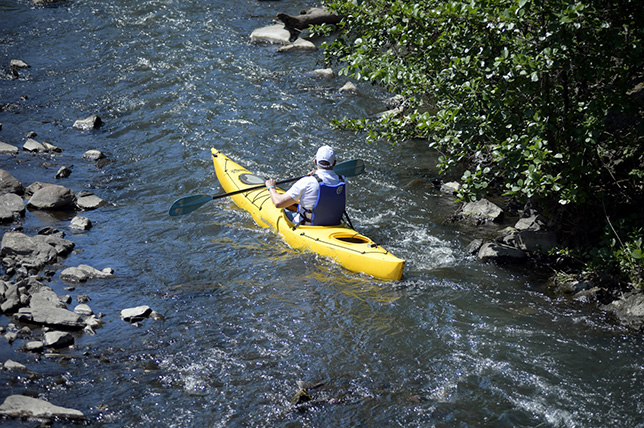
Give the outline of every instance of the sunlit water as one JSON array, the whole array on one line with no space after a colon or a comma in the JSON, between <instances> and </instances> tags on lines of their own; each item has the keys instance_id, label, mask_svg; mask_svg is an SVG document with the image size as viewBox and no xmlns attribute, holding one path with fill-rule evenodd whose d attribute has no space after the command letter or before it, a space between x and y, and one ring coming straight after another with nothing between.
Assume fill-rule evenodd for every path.
<instances>
[{"instance_id":1,"label":"sunlit water","mask_svg":"<svg viewBox=\"0 0 644 428\"><path fill-rule=\"evenodd\" d=\"M279 54L274 47L249 44L251 30L269 24L277 12L297 13L307 2L218 1L75 1L42 8L25 1L0 0L0 63L20 58L32 66L17 80L0 80L1 140L21 147L28 131L65 149L59 156L21 154L0 159L0 166L28 185L35 181L51 181L61 165L73 166L73 174L61 183L76 191L91 190L111 204L87 214L95 228L81 233L68 230L70 216L56 217L30 212L22 223L28 235L48 224L65 232L78 246L63 266L114 267L118 278L79 285L71 295L89 294L93 311L104 313L107 323L95 336L79 335L70 359L60 360L17 352L22 340L11 346L0 339L0 362L14 358L42 376L30 380L0 371L0 400L13 393L33 392L55 404L84 411L93 426L329 427L370 426L431 427L643 427L643 340L617 328L589 307L543 295L541 279L526 272L481 264L466 254L465 246L481 232L445 222L456 206L432 187L436 162L423 143L368 145L362 137L330 128L330 118L371 116L385 109L383 101L388 95L371 86L359 84L360 96L347 96L337 92L347 79L318 80L309 73L321 66L321 52ZM369 172L351 180L350 214L355 227L407 261L404 280L391 283L355 274L313 254L290 249L278 236L255 225L250 216L224 199L207 205L185 217L171 218L166 213L174 199L194 193L219 192L208 150L214 146L262 176L289 178L309 171L314 150L323 143L334 145L341 159L362 158L369 164ZM138 329L119 320L120 309L147 304L165 316L165 322L146 320ZM325 383L305 409L291 406L297 380ZM72 130L73 121L96 113L106 122L97 132ZM100 168L80 158L87 149L101 149L111 162ZM55 275L50 285L61 295L65 285ZM6 426L34 426L31 422L5 421ZM11 320L0 316L3 327Z\"/></svg>"}]
</instances>

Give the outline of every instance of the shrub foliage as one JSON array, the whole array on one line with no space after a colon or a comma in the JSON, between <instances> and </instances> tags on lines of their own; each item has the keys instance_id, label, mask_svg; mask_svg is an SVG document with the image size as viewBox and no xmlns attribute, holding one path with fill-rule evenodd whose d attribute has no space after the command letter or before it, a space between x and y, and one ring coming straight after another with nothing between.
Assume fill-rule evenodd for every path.
<instances>
[{"instance_id":1,"label":"shrub foliage","mask_svg":"<svg viewBox=\"0 0 644 428\"><path fill-rule=\"evenodd\" d=\"M376 118L346 118L336 123L355 130L366 131L370 141L385 139L395 143L414 138L426 138L430 147L440 152L440 170L446 172L465 167L461 198L472 199L494 190L519 200L547 202L556 207L577 210L591 207L605 218L602 228L621 214L610 210L627 205L631 216L641 199L644 173L644 151L642 121L644 90L644 9L638 0L468 0L343 0L326 2L327 9L345 16L333 41L324 46L326 61L343 65L342 73L356 79L374 83L406 98L404 113ZM624 236L614 253L634 248L628 237L642 225L641 210ZM328 30L321 26L312 29L319 33Z\"/></svg>"}]
</instances>

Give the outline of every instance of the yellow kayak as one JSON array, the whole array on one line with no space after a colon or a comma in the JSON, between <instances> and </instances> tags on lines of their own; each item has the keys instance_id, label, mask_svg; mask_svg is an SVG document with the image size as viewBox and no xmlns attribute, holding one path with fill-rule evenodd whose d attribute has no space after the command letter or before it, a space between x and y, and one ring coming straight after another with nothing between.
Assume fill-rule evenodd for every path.
<instances>
[{"instance_id":1,"label":"yellow kayak","mask_svg":"<svg viewBox=\"0 0 644 428\"><path fill-rule=\"evenodd\" d=\"M297 249L306 248L319 254L333 259L349 270L388 280L398 280L402 277L405 261L395 256L368 238L343 224L335 226L298 226L290 221L283 209L275 207L266 188L263 187L231 196L236 205L252 214L256 223L262 227L272 228L282 235L290 246ZM211 149L216 175L225 193L256 187L264 181L217 150ZM278 193L284 189L277 188Z\"/></svg>"}]
</instances>

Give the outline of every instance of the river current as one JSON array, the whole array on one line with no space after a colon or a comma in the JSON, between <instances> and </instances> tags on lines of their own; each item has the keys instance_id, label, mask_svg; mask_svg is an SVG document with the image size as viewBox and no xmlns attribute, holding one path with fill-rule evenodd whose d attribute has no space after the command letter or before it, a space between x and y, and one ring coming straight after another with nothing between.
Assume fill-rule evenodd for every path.
<instances>
[{"instance_id":1,"label":"river current","mask_svg":"<svg viewBox=\"0 0 644 428\"><path fill-rule=\"evenodd\" d=\"M0 140L21 147L29 131L64 149L62 154L3 156L0 165L27 186L36 181L52 181L60 165L71 166L73 175L59 183L76 191L91 190L110 204L85 214L95 225L89 232L71 232L68 217L27 212L22 230L30 236L46 225L64 230L77 249L62 264L115 268L116 278L79 284L70 295L88 294L93 311L105 314L106 325L94 335L77 335L75 348L59 359L30 355L0 339L0 363L13 358L39 374L31 380L0 370L0 401L12 394L31 393L60 406L81 410L95 427L644 427L644 340L615 326L593 307L547 296L541 274L480 263L465 252L468 243L483 232L445 221L457 206L432 186L436 161L423 142L367 144L362 136L331 128L330 118L373 116L385 109L386 92L358 82L359 95L340 94L347 77L324 80L310 74L321 65L322 53L278 53L276 47L249 44L251 31L270 24L278 12L294 14L311 5L303 1L140 0L67 1L43 8L23 0L0 0L0 66L18 58L31 65L16 79L0 79ZM308 173L315 150L324 143L334 146L340 160L364 158L369 171L350 180L349 213L355 228L407 261L403 281L387 282L352 273L314 254L290 249L278 235L256 226L251 217L224 198L185 216L171 219L166 212L174 200L191 194L220 192L209 153L213 146L261 176L283 179ZM120 309L147 304L163 315L166 321L144 320L138 328L119 320ZM298 380L323 383L307 407L292 406ZM94 132L72 130L74 121L97 113L105 124ZM99 166L80 157L89 148L104 151L109 162ZM69 294L56 274L50 283L58 294ZM33 426L33 422L10 420L2 426ZM12 320L0 315L0 326Z\"/></svg>"}]
</instances>

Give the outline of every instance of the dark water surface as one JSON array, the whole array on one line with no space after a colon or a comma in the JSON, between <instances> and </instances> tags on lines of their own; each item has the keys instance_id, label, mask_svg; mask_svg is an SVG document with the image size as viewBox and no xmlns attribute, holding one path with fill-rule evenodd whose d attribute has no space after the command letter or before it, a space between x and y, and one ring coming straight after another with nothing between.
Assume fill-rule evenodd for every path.
<instances>
[{"instance_id":1,"label":"dark water surface","mask_svg":"<svg viewBox=\"0 0 644 428\"><path fill-rule=\"evenodd\" d=\"M436 175L435 162L423 143L367 145L361 137L329 128L330 118L369 116L383 110L384 93L362 84L359 97L338 94L346 79L319 80L309 72L320 67L321 52L277 54L275 47L249 45L251 30L269 24L277 12L295 13L311 4L301 1L267 2L255 1L94 0L64 2L54 7L35 7L26 1L0 0L0 64L20 58L32 66L17 80L0 80L0 140L21 147L29 130L65 150L58 156L22 154L0 158L0 166L27 185L35 181L51 181L61 165L73 166L73 174L61 183L76 191L91 190L112 204L85 214L94 224L92 231L79 233L68 229L70 217L28 212L23 231L31 236L46 224L64 230L77 247L64 266L114 267L117 279L80 284L71 295L89 294L93 311L105 313L107 323L95 336L79 335L70 360L59 360L16 352L23 342L0 341L0 363L11 357L42 375L30 380L0 371L0 399L28 390L57 405L83 410L93 426L328 427L643 427L644 341L612 326L590 308L549 298L540 291L541 281L534 276L477 263L463 250L476 232L443 223L454 207L428 183ZM257 226L228 200L215 201L186 217L169 218L166 211L175 199L193 193L219 192L208 150L214 146L260 175L286 178L308 172L315 149L325 143L335 146L341 159L362 158L369 163L369 173L351 180L350 213L355 227L407 261L404 280L392 283L353 274L326 259L288 248L279 236ZM326 383L314 396L320 402L301 412L289 405L299 379ZM165 322L144 321L138 329L119 320L120 309L147 304L165 316ZM97 132L81 132L71 129L74 120L96 113L106 122ZM101 149L112 162L100 168L80 158L87 149ZM57 274L50 283L58 294L66 294ZM6 426L33 426L33 422L5 421ZM0 326L11 321L0 316Z\"/></svg>"}]
</instances>

